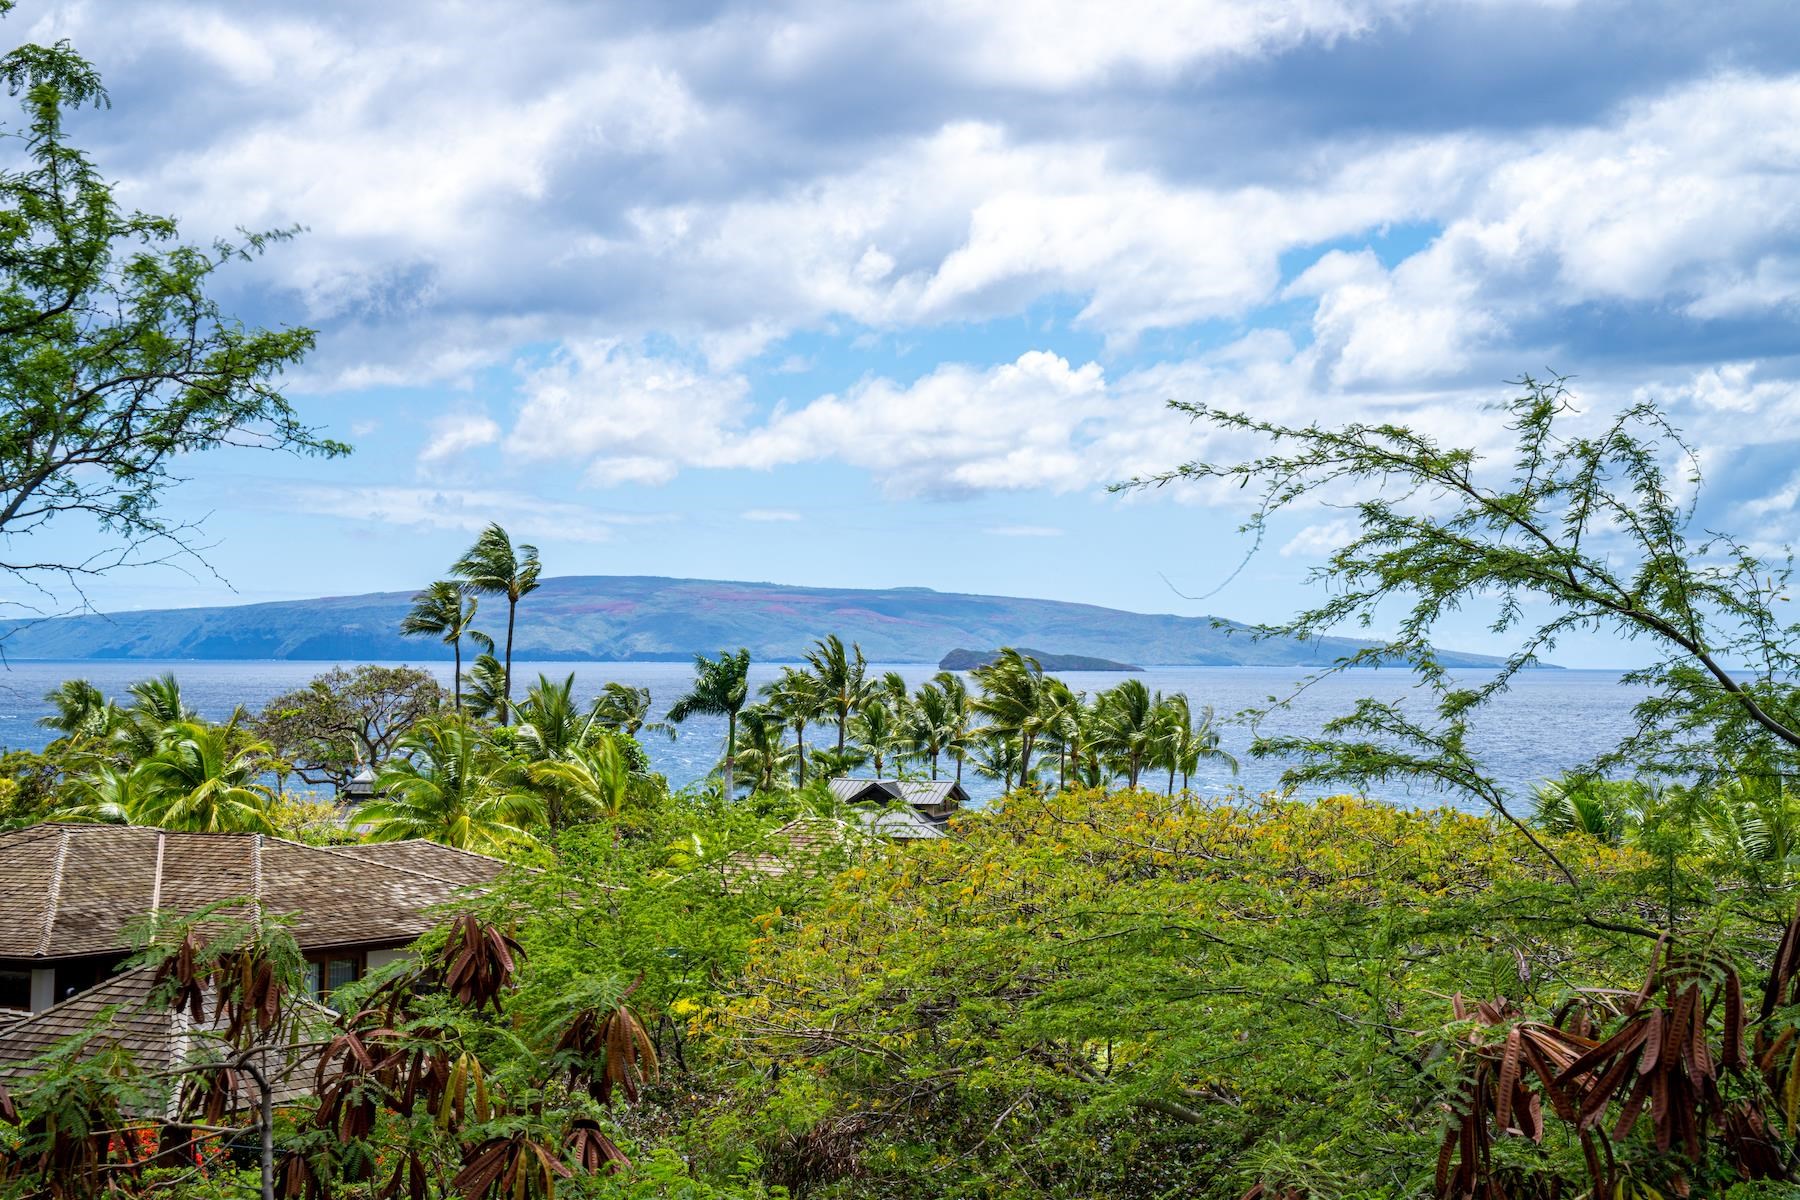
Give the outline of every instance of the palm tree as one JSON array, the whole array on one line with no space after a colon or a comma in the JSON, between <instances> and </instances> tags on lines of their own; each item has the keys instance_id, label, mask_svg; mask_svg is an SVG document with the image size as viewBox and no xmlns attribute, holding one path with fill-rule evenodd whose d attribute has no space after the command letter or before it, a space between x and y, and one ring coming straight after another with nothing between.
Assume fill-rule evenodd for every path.
<instances>
[{"instance_id":1,"label":"palm tree","mask_svg":"<svg viewBox=\"0 0 1800 1200\"><path fill-rule=\"evenodd\" d=\"M1040 706L1040 722L1044 737L1054 744L1058 751L1058 788L1066 788L1072 760L1078 760L1083 747L1085 695L1074 691L1060 679L1049 677L1045 681Z\"/></svg>"},{"instance_id":2,"label":"palm tree","mask_svg":"<svg viewBox=\"0 0 1800 1200\"><path fill-rule=\"evenodd\" d=\"M1611 846L1623 845L1633 837L1655 799L1651 789L1636 781L1616 781L1569 773L1556 780L1545 781L1535 789L1533 823L1550 832L1561 834L1579 833Z\"/></svg>"},{"instance_id":3,"label":"palm tree","mask_svg":"<svg viewBox=\"0 0 1800 1200\"><path fill-rule=\"evenodd\" d=\"M512 785L511 765L475 726L460 718L430 718L419 721L397 745L397 754L384 765L374 783L375 796L361 805L357 814L372 841L389 841L422 838L460 849L489 852L532 841L527 826L544 818L542 799Z\"/></svg>"},{"instance_id":4,"label":"palm tree","mask_svg":"<svg viewBox=\"0 0 1800 1200\"><path fill-rule=\"evenodd\" d=\"M167 742L178 726L200 720L199 715L185 704L178 681L171 672L155 678L134 683L127 690L132 700L118 713L110 737L119 755L127 761L140 761L155 755Z\"/></svg>"},{"instance_id":5,"label":"palm tree","mask_svg":"<svg viewBox=\"0 0 1800 1200\"><path fill-rule=\"evenodd\" d=\"M620 735L603 732L573 748L565 757L533 764L529 769L529 778L548 798L547 812L549 826L554 832L589 816L601 816L617 825L633 799L634 785L630 761L622 748Z\"/></svg>"},{"instance_id":6,"label":"palm tree","mask_svg":"<svg viewBox=\"0 0 1800 1200\"><path fill-rule=\"evenodd\" d=\"M591 707L585 712L575 700L573 694L575 675L571 672L560 684L541 674L515 709L517 720L514 732L520 748L533 760L542 761L567 757L586 742L599 727L597 712Z\"/></svg>"},{"instance_id":7,"label":"palm tree","mask_svg":"<svg viewBox=\"0 0 1800 1200\"><path fill-rule=\"evenodd\" d=\"M272 799L270 789L259 781L268 769L272 750L268 743L241 737L235 723L211 725L196 721L183 721L170 728L162 748L133 772L138 795L132 813L137 823L173 830L193 832L272 832L269 810Z\"/></svg>"},{"instance_id":8,"label":"palm tree","mask_svg":"<svg viewBox=\"0 0 1800 1200\"><path fill-rule=\"evenodd\" d=\"M1157 749L1157 759L1169 772L1167 795L1173 795L1175 776L1180 773L1183 792L1188 790L1192 776L1203 759L1216 759L1224 762L1235 776L1239 769L1238 760L1222 748L1222 738L1215 725L1215 713L1211 706L1205 706L1196 722L1187 695L1177 692L1163 699L1159 707L1162 727L1160 743Z\"/></svg>"},{"instance_id":9,"label":"palm tree","mask_svg":"<svg viewBox=\"0 0 1800 1200\"><path fill-rule=\"evenodd\" d=\"M771 705L756 704L745 707L741 712L734 758L736 766L743 768L751 779L751 793L773 791L778 785L778 780L785 778L793 768L796 757L796 750L784 741L785 723L784 716Z\"/></svg>"},{"instance_id":10,"label":"palm tree","mask_svg":"<svg viewBox=\"0 0 1800 1200\"><path fill-rule=\"evenodd\" d=\"M824 709L834 714L838 733L837 748L840 752L844 750L849 716L868 698L869 685L866 675L866 661L859 645L854 644L848 651L838 634L815 641L813 650L808 653L807 660L817 681Z\"/></svg>"},{"instance_id":11,"label":"palm tree","mask_svg":"<svg viewBox=\"0 0 1800 1200\"><path fill-rule=\"evenodd\" d=\"M522 544L515 548L508 533L496 522L484 528L474 544L450 569L476 592L506 596L508 606L502 697L502 720L506 720L510 704L511 663L517 607L521 598L540 587L541 566L536 546Z\"/></svg>"},{"instance_id":12,"label":"palm tree","mask_svg":"<svg viewBox=\"0 0 1800 1200\"><path fill-rule=\"evenodd\" d=\"M467 710L472 717L506 719L507 713L503 668L499 660L491 653L479 653L466 676L469 687Z\"/></svg>"},{"instance_id":13,"label":"palm tree","mask_svg":"<svg viewBox=\"0 0 1800 1200\"><path fill-rule=\"evenodd\" d=\"M1044 677L1037 660L1010 647L1002 648L994 661L971 672L982 688L982 695L974 704L975 711L988 718L988 724L977 733L997 734L1015 739L1018 744L1018 775L1022 785L1030 775L1030 761L1035 742L1042 729Z\"/></svg>"},{"instance_id":14,"label":"palm tree","mask_svg":"<svg viewBox=\"0 0 1800 1200\"><path fill-rule=\"evenodd\" d=\"M958 711L954 697L939 682L933 681L922 685L908 709L906 731L913 749L929 762L931 779L937 780L941 754L955 743L966 730L967 714Z\"/></svg>"},{"instance_id":15,"label":"palm tree","mask_svg":"<svg viewBox=\"0 0 1800 1200\"><path fill-rule=\"evenodd\" d=\"M452 580L439 580L414 596L412 608L401 621L401 633L405 636L435 636L453 648L454 672L454 708L459 715L462 711L461 643L464 636L469 637L483 651L491 655L495 647L492 639L471 627L479 603L464 585Z\"/></svg>"},{"instance_id":16,"label":"palm tree","mask_svg":"<svg viewBox=\"0 0 1800 1200\"><path fill-rule=\"evenodd\" d=\"M905 745L906 729L901 719L885 700L877 699L865 703L849 722L849 732L856 742L866 750L872 760L876 778L883 777L885 760Z\"/></svg>"},{"instance_id":17,"label":"palm tree","mask_svg":"<svg viewBox=\"0 0 1800 1200\"><path fill-rule=\"evenodd\" d=\"M977 735L974 741L972 758L978 775L1002 781L1003 792L1012 792L1014 778L1020 767L1020 743L1018 739L1007 734L995 732ZM1024 784L1024 777L1020 775L1020 785Z\"/></svg>"},{"instance_id":18,"label":"palm tree","mask_svg":"<svg viewBox=\"0 0 1800 1200\"><path fill-rule=\"evenodd\" d=\"M761 693L774 711L795 736L796 785L803 787L806 781L806 755L804 741L805 729L824 712L824 702L820 694L818 682L812 674L794 667L784 667L780 677L763 686Z\"/></svg>"},{"instance_id":19,"label":"palm tree","mask_svg":"<svg viewBox=\"0 0 1800 1200\"><path fill-rule=\"evenodd\" d=\"M734 795L734 764L737 718L747 698L750 655L746 647L734 652L721 652L715 661L698 654L695 659L695 679L688 693L679 698L669 710L668 719L678 725L694 715L714 715L727 717L727 733L723 775L727 798Z\"/></svg>"},{"instance_id":20,"label":"palm tree","mask_svg":"<svg viewBox=\"0 0 1800 1200\"><path fill-rule=\"evenodd\" d=\"M959 675L948 671L940 671L931 682L944 693L951 731L944 748L956 762L955 780L959 785L962 781L963 767L971 737L971 727L975 714L972 700L965 683Z\"/></svg>"},{"instance_id":21,"label":"palm tree","mask_svg":"<svg viewBox=\"0 0 1800 1200\"><path fill-rule=\"evenodd\" d=\"M635 739L640 730L674 734L669 726L660 722L646 723L652 701L650 689L646 687L636 687L618 682L607 682L592 707L598 724L602 727Z\"/></svg>"},{"instance_id":22,"label":"palm tree","mask_svg":"<svg viewBox=\"0 0 1800 1200\"><path fill-rule=\"evenodd\" d=\"M1142 767L1154 756L1161 728L1157 711L1161 695L1154 697L1140 679L1129 679L1100 694L1097 728L1098 748L1125 771L1128 787L1136 788Z\"/></svg>"},{"instance_id":23,"label":"palm tree","mask_svg":"<svg viewBox=\"0 0 1800 1200\"><path fill-rule=\"evenodd\" d=\"M38 725L57 732L68 739L103 737L112 730L119 718L118 710L98 687L83 678L65 681L42 698L55 709L51 714L39 718Z\"/></svg>"},{"instance_id":24,"label":"palm tree","mask_svg":"<svg viewBox=\"0 0 1800 1200\"><path fill-rule=\"evenodd\" d=\"M51 819L114 824L138 824L144 808L144 774L140 767L124 768L112 763L97 760L88 771L68 779L61 790L64 802Z\"/></svg>"}]
</instances>

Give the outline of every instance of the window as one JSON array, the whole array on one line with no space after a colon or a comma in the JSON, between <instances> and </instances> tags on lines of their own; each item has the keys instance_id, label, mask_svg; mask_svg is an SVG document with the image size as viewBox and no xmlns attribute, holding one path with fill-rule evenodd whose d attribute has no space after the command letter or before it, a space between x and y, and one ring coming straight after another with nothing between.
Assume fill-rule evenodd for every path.
<instances>
[{"instance_id":1,"label":"window","mask_svg":"<svg viewBox=\"0 0 1800 1200\"><path fill-rule=\"evenodd\" d=\"M338 951L307 956L307 985L309 993L315 998L322 1000L338 989L362 977L365 969L365 956L360 952Z\"/></svg>"},{"instance_id":2,"label":"window","mask_svg":"<svg viewBox=\"0 0 1800 1200\"><path fill-rule=\"evenodd\" d=\"M0 1009L29 1010L31 1006L31 972L27 970L0 970Z\"/></svg>"}]
</instances>

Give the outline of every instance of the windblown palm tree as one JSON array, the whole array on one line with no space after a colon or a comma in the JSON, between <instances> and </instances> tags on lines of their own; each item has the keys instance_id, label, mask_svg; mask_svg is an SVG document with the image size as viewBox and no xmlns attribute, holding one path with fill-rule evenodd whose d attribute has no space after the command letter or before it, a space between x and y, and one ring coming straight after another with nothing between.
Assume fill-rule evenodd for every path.
<instances>
[{"instance_id":1,"label":"windblown palm tree","mask_svg":"<svg viewBox=\"0 0 1800 1200\"><path fill-rule=\"evenodd\" d=\"M200 720L198 714L186 705L178 681L171 672L155 678L134 683L128 689L130 700L113 724L111 739L119 755L127 761L141 761L154 755L164 746L179 726Z\"/></svg>"},{"instance_id":2,"label":"windblown palm tree","mask_svg":"<svg viewBox=\"0 0 1800 1200\"><path fill-rule=\"evenodd\" d=\"M545 818L541 797L517 787L512 764L473 726L461 718L430 718L420 721L398 744L396 756L383 766L374 783L375 796L357 809L357 819L365 824L372 841L389 841L422 838L460 849L489 852L531 842L528 826Z\"/></svg>"},{"instance_id":3,"label":"windblown palm tree","mask_svg":"<svg viewBox=\"0 0 1800 1200\"><path fill-rule=\"evenodd\" d=\"M971 732L975 714L972 698L962 677L952 672L940 671L931 682L944 693L946 708L950 717L951 733L944 748L956 762L955 780L959 785L962 781L963 767L971 741Z\"/></svg>"},{"instance_id":4,"label":"windblown palm tree","mask_svg":"<svg viewBox=\"0 0 1800 1200\"><path fill-rule=\"evenodd\" d=\"M864 704L849 722L849 735L869 754L877 778L883 777L887 759L901 751L907 745L907 730L902 719L884 699L874 699Z\"/></svg>"},{"instance_id":5,"label":"windblown palm tree","mask_svg":"<svg viewBox=\"0 0 1800 1200\"><path fill-rule=\"evenodd\" d=\"M1162 727L1158 713L1160 696L1153 697L1146 685L1139 679L1127 679L1099 696L1097 730L1098 748L1127 776L1127 787L1136 788L1142 768L1155 756Z\"/></svg>"},{"instance_id":6,"label":"windblown palm tree","mask_svg":"<svg viewBox=\"0 0 1800 1200\"><path fill-rule=\"evenodd\" d=\"M412 608L401 621L401 633L405 636L434 636L453 648L454 676L454 708L459 715L462 711L461 647L463 638L467 637L486 653L491 654L495 647L492 639L471 627L479 603L464 585L452 580L439 580L414 596Z\"/></svg>"},{"instance_id":7,"label":"windblown palm tree","mask_svg":"<svg viewBox=\"0 0 1800 1200\"><path fill-rule=\"evenodd\" d=\"M723 776L727 798L734 795L734 762L738 714L747 700L750 657L748 649L742 648L735 652L722 652L713 661L697 654L695 661L695 679L688 693L679 698L669 710L668 719L677 725L696 715L724 716L727 720L727 733L723 763Z\"/></svg>"},{"instance_id":8,"label":"windblown palm tree","mask_svg":"<svg viewBox=\"0 0 1800 1200\"><path fill-rule=\"evenodd\" d=\"M785 726L793 731L795 739L796 786L804 786L806 779L806 755L804 739L806 728L820 717L825 710L817 679L809 672L793 667L784 667L780 677L763 686L761 693Z\"/></svg>"},{"instance_id":9,"label":"windblown palm tree","mask_svg":"<svg viewBox=\"0 0 1800 1200\"><path fill-rule=\"evenodd\" d=\"M1025 777L1019 773L1021 764L1019 740L1013 736L1001 733L982 733L978 731L971 747L971 759L978 774L1002 782L1003 792L1012 792L1016 775L1019 779L1019 785L1024 786Z\"/></svg>"},{"instance_id":10,"label":"windblown palm tree","mask_svg":"<svg viewBox=\"0 0 1800 1200\"><path fill-rule=\"evenodd\" d=\"M808 653L807 660L817 681L824 710L833 714L838 731L837 748L840 752L845 748L848 721L851 714L859 708L869 695L869 682L866 677L867 663L858 644L847 650L839 635L833 634L814 642L814 649Z\"/></svg>"},{"instance_id":11,"label":"windblown palm tree","mask_svg":"<svg viewBox=\"0 0 1800 1200\"><path fill-rule=\"evenodd\" d=\"M99 688L84 678L65 681L43 697L55 711L38 719L38 725L56 732L69 739L91 739L103 737L112 730L120 717L119 711Z\"/></svg>"},{"instance_id":12,"label":"windblown palm tree","mask_svg":"<svg viewBox=\"0 0 1800 1200\"><path fill-rule=\"evenodd\" d=\"M784 742L785 722L782 714L771 705L756 704L746 706L740 714L734 759L735 765L749 779L752 793L772 791L790 775L797 756L796 750Z\"/></svg>"},{"instance_id":13,"label":"windblown palm tree","mask_svg":"<svg viewBox=\"0 0 1800 1200\"><path fill-rule=\"evenodd\" d=\"M467 674L468 692L466 710L472 717L502 719L506 717L507 703L504 690L504 672L500 661L491 653L479 653Z\"/></svg>"},{"instance_id":14,"label":"windblown palm tree","mask_svg":"<svg viewBox=\"0 0 1800 1200\"><path fill-rule=\"evenodd\" d=\"M934 780L938 779L940 756L966 733L967 713L959 710L954 696L939 682L933 681L922 685L909 707L905 724L907 736L913 749L929 763L930 777ZM966 705L966 691L963 697Z\"/></svg>"},{"instance_id":15,"label":"windblown palm tree","mask_svg":"<svg viewBox=\"0 0 1800 1200\"><path fill-rule=\"evenodd\" d=\"M135 823L188 832L271 832L271 791L259 781L268 770L272 751L269 744L242 736L234 722L221 726L186 720L170 728L162 748L133 771L138 794L131 813Z\"/></svg>"},{"instance_id":16,"label":"windblown palm tree","mask_svg":"<svg viewBox=\"0 0 1800 1200\"><path fill-rule=\"evenodd\" d=\"M1196 722L1187 695L1177 692L1161 700L1159 707L1161 729L1157 751L1157 761L1169 771L1167 793L1173 796L1176 774L1180 774L1182 790L1187 792L1193 775L1202 760L1213 759L1224 762L1235 776L1239 769L1238 760L1222 748L1222 738L1215 725L1215 713L1211 706L1204 706Z\"/></svg>"},{"instance_id":17,"label":"windblown palm tree","mask_svg":"<svg viewBox=\"0 0 1800 1200\"><path fill-rule=\"evenodd\" d=\"M1040 722L1043 738L1058 749L1058 788L1066 788L1072 765L1079 763L1086 726L1082 719L1086 707L1084 695L1074 691L1060 679L1046 676L1042 692Z\"/></svg>"},{"instance_id":18,"label":"windblown palm tree","mask_svg":"<svg viewBox=\"0 0 1800 1200\"><path fill-rule=\"evenodd\" d=\"M606 683L594 704L594 712L599 726L635 739L640 731L664 733L673 736L671 726L658 722L646 723L653 698L648 687L636 687L615 681Z\"/></svg>"},{"instance_id":19,"label":"windblown palm tree","mask_svg":"<svg viewBox=\"0 0 1800 1200\"><path fill-rule=\"evenodd\" d=\"M502 721L509 719L512 650L517 607L521 598L540 587L541 566L536 546L521 544L515 548L509 534L496 522L484 529L474 544L452 567L452 572L477 592L505 596L509 605L504 654L502 700Z\"/></svg>"},{"instance_id":20,"label":"windblown palm tree","mask_svg":"<svg viewBox=\"0 0 1800 1200\"><path fill-rule=\"evenodd\" d=\"M1030 777L1031 757L1037 739L1043 728L1043 705L1045 678L1037 660L1010 647L1002 648L994 661L971 672L982 688L982 694L974 703L974 710L989 720L977 733L999 735L1013 739L1018 745L1018 774L1021 785Z\"/></svg>"}]
</instances>

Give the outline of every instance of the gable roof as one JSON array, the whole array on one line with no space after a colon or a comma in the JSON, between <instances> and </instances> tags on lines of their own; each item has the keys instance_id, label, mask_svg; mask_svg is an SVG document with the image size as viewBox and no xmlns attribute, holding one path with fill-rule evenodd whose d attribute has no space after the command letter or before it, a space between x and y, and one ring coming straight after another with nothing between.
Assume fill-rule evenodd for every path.
<instances>
[{"instance_id":1,"label":"gable roof","mask_svg":"<svg viewBox=\"0 0 1800 1200\"><path fill-rule=\"evenodd\" d=\"M969 798L962 786L952 779L932 780L911 780L872 778L840 777L829 780L827 785L833 796L842 802L852 804L873 802L884 803L899 800L916 807L935 810L935 815L944 815L968 803Z\"/></svg>"},{"instance_id":2,"label":"gable roof","mask_svg":"<svg viewBox=\"0 0 1800 1200\"><path fill-rule=\"evenodd\" d=\"M152 1002L154 971L149 968L139 968L112 977L69 999L0 1027L0 1078L28 1073L20 1069L72 1037L94 1029L93 1048L117 1046L129 1052L140 1068L156 1071L217 1056L218 1040L207 1035L213 1023L197 1027L186 1014ZM298 1050L285 1047L279 1029L270 1041L270 1048L257 1051L256 1064L271 1081L274 1103L285 1103L310 1092L319 1049L314 1044ZM293 998L284 1025L298 1016L305 1025L323 1025L331 1018L328 1010L306 999ZM215 998L209 988L206 1000L209 1017L214 1014Z\"/></svg>"},{"instance_id":3,"label":"gable roof","mask_svg":"<svg viewBox=\"0 0 1800 1200\"><path fill-rule=\"evenodd\" d=\"M405 842L376 847L314 847L266 835L185 833L112 825L45 824L0 834L0 959L56 959L128 950L127 925L152 911L194 912L210 904L239 897L255 899L267 912L292 914L291 929L302 948L409 941L433 925L426 911L450 901L464 888L491 883L505 867L499 860Z\"/></svg>"}]
</instances>

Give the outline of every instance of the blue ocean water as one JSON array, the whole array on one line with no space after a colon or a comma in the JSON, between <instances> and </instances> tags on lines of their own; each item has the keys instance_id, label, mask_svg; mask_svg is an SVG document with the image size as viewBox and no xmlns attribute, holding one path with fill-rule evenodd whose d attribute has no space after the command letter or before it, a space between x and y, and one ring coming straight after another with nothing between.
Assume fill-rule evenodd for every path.
<instances>
[{"instance_id":1,"label":"blue ocean water","mask_svg":"<svg viewBox=\"0 0 1800 1200\"><path fill-rule=\"evenodd\" d=\"M1575 766L1617 742L1631 729L1630 707L1642 693L1622 685L1616 671L1546 670L1520 673L1510 691L1482 716L1473 743L1497 781L1521 797L1538 781ZM332 663L279 661L84 661L76 662L14 662L0 672L0 746L40 749L52 735L35 723L49 709L41 697L64 680L81 676L117 697L133 682L168 671L177 675L188 703L209 718L223 719L238 705L254 711L278 694L302 685ZM1152 690L1185 692L1195 706L1211 705L1222 718L1293 691L1306 677L1301 668L1151 667L1139 676ZM1371 669L1339 674L1307 688L1289 708L1264 722L1268 733L1314 733L1328 717L1347 711L1360 696L1402 700L1415 694L1412 677L1399 670ZM573 672L578 695L591 696L608 680L649 688L659 715L688 687L693 671L687 663L515 662L515 693L540 673L559 680ZM649 734L643 739L655 764L677 788L703 777L717 763L724 737L723 719L693 719L671 740ZM1239 786L1255 793L1275 787L1282 764L1248 757L1249 730L1229 723L1223 727L1224 747L1241 760L1236 776L1221 764L1205 763L1193 783L1201 794L1224 794ZM1370 794L1396 803L1470 805L1466 798L1391 784ZM1062 676L1074 689L1093 693L1117 683L1125 675L1085 671ZM875 674L895 669L914 687L936 673L928 664L872 664ZM999 784L981 778L965 769L964 784L977 799L998 793ZM752 688L778 676L781 667L763 664L752 668ZM449 685L449 663L420 663ZM835 736L823 726L809 738L809 745Z\"/></svg>"}]
</instances>

